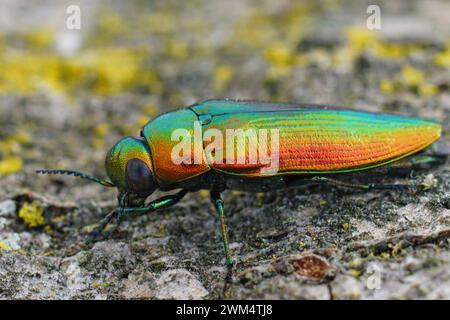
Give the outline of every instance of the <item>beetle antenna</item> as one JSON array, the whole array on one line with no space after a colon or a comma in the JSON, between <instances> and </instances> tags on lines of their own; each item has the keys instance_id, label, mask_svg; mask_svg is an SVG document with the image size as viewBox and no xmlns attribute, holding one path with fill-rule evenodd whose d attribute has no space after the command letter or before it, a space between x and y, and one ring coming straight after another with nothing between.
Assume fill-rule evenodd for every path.
<instances>
[{"instance_id":1,"label":"beetle antenna","mask_svg":"<svg viewBox=\"0 0 450 320\"><path fill-rule=\"evenodd\" d=\"M91 175L76 171L70 170L61 170L55 169L57 170L36 170L37 175L38 174L42 174L61 175L72 175L76 177L80 177L80 178L89 180L100 184L106 187L115 187L115 186L112 182L102 179L95 177Z\"/></svg>"}]
</instances>

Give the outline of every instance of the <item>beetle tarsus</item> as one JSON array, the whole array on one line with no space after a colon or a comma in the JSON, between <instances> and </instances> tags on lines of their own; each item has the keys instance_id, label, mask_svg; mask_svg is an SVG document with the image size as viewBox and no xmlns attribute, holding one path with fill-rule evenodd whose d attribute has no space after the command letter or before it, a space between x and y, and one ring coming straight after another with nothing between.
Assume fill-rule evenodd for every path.
<instances>
[{"instance_id":1,"label":"beetle tarsus","mask_svg":"<svg viewBox=\"0 0 450 320\"><path fill-rule=\"evenodd\" d=\"M401 190L408 189L412 186L404 184L368 184L368 189L366 190Z\"/></svg>"},{"instance_id":2,"label":"beetle tarsus","mask_svg":"<svg viewBox=\"0 0 450 320\"><path fill-rule=\"evenodd\" d=\"M106 239L116 230L120 223L121 215L122 217L121 210L115 209L112 211L101 220L99 221L98 225L88 236L85 241L85 244L90 244L97 241L101 239ZM105 232L104 230L106 227L115 217L117 221L117 222L112 229Z\"/></svg>"},{"instance_id":3,"label":"beetle tarsus","mask_svg":"<svg viewBox=\"0 0 450 320\"><path fill-rule=\"evenodd\" d=\"M223 296L226 298L230 296L231 294L231 289L233 277L233 272L234 262L233 260L233 264L227 265L227 273L225 279L224 286L222 292Z\"/></svg>"},{"instance_id":4,"label":"beetle tarsus","mask_svg":"<svg viewBox=\"0 0 450 320\"><path fill-rule=\"evenodd\" d=\"M186 195L188 191L183 189L176 194L164 196L151 202L144 207L132 208L123 208L123 213L129 213L146 214L160 209L169 207L177 203Z\"/></svg>"}]
</instances>

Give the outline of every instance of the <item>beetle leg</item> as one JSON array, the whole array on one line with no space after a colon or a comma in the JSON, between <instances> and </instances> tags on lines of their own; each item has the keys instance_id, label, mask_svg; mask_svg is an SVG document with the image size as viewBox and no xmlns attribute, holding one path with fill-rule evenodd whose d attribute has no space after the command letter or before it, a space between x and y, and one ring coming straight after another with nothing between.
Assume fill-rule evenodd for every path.
<instances>
[{"instance_id":1,"label":"beetle leg","mask_svg":"<svg viewBox=\"0 0 450 320\"><path fill-rule=\"evenodd\" d=\"M102 236L102 238L106 239L119 227L123 214L130 213L137 213L142 214L151 212L174 205L178 202L185 196L188 191L184 189L173 195L170 195L162 197L149 203L147 206L135 208L131 207L125 208L121 207L116 209L112 211L99 222L98 226L88 237L85 242L87 244L91 243L95 240ZM117 222L109 229L106 231L104 231L105 227L115 218ZM121 204L124 201L120 201Z\"/></svg>"},{"instance_id":2,"label":"beetle leg","mask_svg":"<svg viewBox=\"0 0 450 320\"><path fill-rule=\"evenodd\" d=\"M119 198L119 208L117 208L112 211L107 215L99 222L97 227L91 232L85 241L85 244L89 244L93 242L101 236L105 239L109 237L118 227L120 224L123 213L123 207L127 197L127 193L123 193ZM106 227L113 219L117 220L116 224L112 228L106 232L103 231Z\"/></svg>"},{"instance_id":3,"label":"beetle leg","mask_svg":"<svg viewBox=\"0 0 450 320\"><path fill-rule=\"evenodd\" d=\"M399 189L408 188L411 186L404 184L356 184L338 180L336 179L321 176L317 176L310 179L312 180L310 181L322 183L327 183L339 187L343 187L355 189L366 190L371 190L375 189L382 190L386 190Z\"/></svg>"},{"instance_id":4,"label":"beetle leg","mask_svg":"<svg viewBox=\"0 0 450 320\"><path fill-rule=\"evenodd\" d=\"M121 216L120 209L121 208L116 208L105 216L102 220L99 221L97 228L94 229L89 235L86 239L84 243L89 244L93 242L101 236L103 237L101 238L107 238L116 230L119 225ZM108 230L108 232L103 232L106 227L115 217L117 221L117 222L113 230Z\"/></svg>"},{"instance_id":5,"label":"beetle leg","mask_svg":"<svg viewBox=\"0 0 450 320\"><path fill-rule=\"evenodd\" d=\"M229 247L229 243L226 224L225 219L223 202L219 192L215 191L211 191L210 196L211 194L211 200L213 203L216 209L219 214L220 224L222 236L226 259L226 264L229 269L231 269L234 264L234 262L231 257L231 252Z\"/></svg>"},{"instance_id":6,"label":"beetle leg","mask_svg":"<svg viewBox=\"0 0 450 320\"><path fill-rule=\"evenodd\" d=\"M176 194L164 196L151 202L147 205L145 207L131 208L133 207L123 209L123 213L136 213L143 214L155 211L160 209L169 207L177 203L186 195L188 191L184 189L183 189Z\"/></svg>"}]
</instances>

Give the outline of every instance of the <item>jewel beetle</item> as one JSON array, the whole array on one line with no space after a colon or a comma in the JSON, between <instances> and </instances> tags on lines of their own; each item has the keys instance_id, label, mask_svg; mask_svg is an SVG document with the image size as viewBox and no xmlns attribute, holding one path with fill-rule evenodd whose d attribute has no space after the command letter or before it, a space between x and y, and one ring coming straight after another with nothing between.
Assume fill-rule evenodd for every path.
<instances>
[{"instance_id":1,"label":"jewel beetle","mask_svg":"<svg viewBox=\"0 0 450 320\"><path fill-rule=\"evenodd\" d=\"M185 108L163 114L148 122L142 129L139 137L126 137L117 142L106 155L105 166L109 181L71 170L37 170L42 174L68 174L91 180L108 187L117 187L119 206L100 221L97 228L88 238L88 243L101 236L108 237L119 224L122 217L131 213L148 213L174 205L188 193L206 189L210 191L211 200L218 212L227 265L231 267L233 263L230 251L221 192L228 189L256 192L261 192L299 186L310 183L327 183L332 185L366 190L396 188L402 185L364 184L349 183L338 178L344 175L377 170L387 173L396 168L410 170L430 167L446 160L450 150L443 144L435 143L441 137L441 124L432 120L379 113L375 113L318 105L300 105L238 100L206 100ZM226 137L230 130L264 132L277 165L275 170L265 170L272 163L252 160L248 140L234 140L224 146L208 147L213 138L205 139L206 134L212 132ZM172 136L178 129L190 135L200 134L200 139L188 141L187 148L195 149L180 161L174 161L173 155L180 142ZM145 203L146 199L157 189L164 191L182 189L176 193ZM227 161L224 150L236 156L242 149L240 162ZM276 137L267 138L267 130L276 130ZM114 221L115 225L106 233L105 227ZM260 148L262 140L256 140L252 145ZM277 139L276 149L271 143Z\"/></svg>"}]
</instances>

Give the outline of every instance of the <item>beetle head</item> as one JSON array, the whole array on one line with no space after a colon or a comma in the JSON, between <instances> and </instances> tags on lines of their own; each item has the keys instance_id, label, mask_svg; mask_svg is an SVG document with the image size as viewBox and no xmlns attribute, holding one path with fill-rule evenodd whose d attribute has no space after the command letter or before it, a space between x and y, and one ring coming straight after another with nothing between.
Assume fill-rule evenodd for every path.
<instances>
[{"instance_id":1,"label":"beetle head","mask_svg":"<svg viewBox=\"0 0 450 320\"><path fill-rule=\"evenodd\" d=\"M125 137L117 142L108 153L105 160L106 171L113 184L122 192L135 195L141 198L145 198L152 193L157 187L153 173L151 157L147 143L145 139L141 137Z\"/></svg>"}]
</instances>

